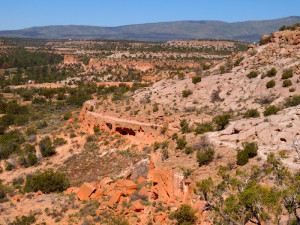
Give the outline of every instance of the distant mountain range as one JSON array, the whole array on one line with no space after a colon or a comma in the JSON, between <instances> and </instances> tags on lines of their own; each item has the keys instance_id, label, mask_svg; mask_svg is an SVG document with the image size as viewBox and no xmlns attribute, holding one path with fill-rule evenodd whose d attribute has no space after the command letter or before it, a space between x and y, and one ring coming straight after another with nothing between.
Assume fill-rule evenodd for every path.
<instances>
[{"instance_id":1,"label":"distant mountain range","mask_svg":"<svg viewBox=\"0 0 300 225\"><path fill-rule=\"evenodd\" d=\"M282 25L291 25L296 23L300 23L300 17L298 16L289 17L271 20L251 21L230 23L219 21L210 21L206 20L200 21L184 21L168 22L152 23L111 27L88 26L80 25L65 25L49 26L35 27L18 30L10 30L0 31L0 36L5 37L18 37L29 38L52 39L100 39L123 40L156 41L184 40L191 39L212 39L235 40L243 41L248 43L258 41L262 35L271 33L277 31Z\"/></svg>"}]
</instances>

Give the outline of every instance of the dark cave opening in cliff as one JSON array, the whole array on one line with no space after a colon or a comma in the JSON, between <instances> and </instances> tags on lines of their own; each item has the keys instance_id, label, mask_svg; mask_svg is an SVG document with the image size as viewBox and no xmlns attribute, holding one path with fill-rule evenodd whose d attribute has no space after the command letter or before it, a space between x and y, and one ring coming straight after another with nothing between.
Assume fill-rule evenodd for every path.
<instances>
[{"instance_id":1,"label":"dark cave opening in cliff","mask_svg":"<svg viewBox=\"0 0 300 225\"><path fill-rule=\"evenodd\" d=\"M130 135L135 136L135 131L133 131L133 130L129 128L125 128L117 127L116 130L116 132L121 134L122 135Z\"/></svg>"}]
</instances>

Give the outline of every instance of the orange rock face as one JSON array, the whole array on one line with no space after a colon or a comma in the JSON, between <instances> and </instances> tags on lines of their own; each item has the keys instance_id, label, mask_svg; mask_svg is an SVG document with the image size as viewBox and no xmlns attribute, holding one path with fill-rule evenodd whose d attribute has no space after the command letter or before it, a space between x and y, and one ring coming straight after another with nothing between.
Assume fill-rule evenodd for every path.
<instances>
[{"instance_id":1,"label":"orange rock face","mask_svg":"<svg viewBox=\"0 0 300 225\"><path fill-rule=\"evenodd\" d=\"M153 218L154 222L157 224L163 224L167 217L167 214L164 212L159 212L155 214Z\"/></svg>"},{"instance_id":2,"label":"orange rock face","mask_svg":"<svg viewBox=\"0 0 300 225\"><path fill-rule=\"evenodd\" d=\"M145 207L141 204L141 200L135 200L137 201L133 201L131 204L131 209L136 212L141 212L144 208Z\"/></svg>"},{"instance_id":3,"label":"orange rock face","mask_svg":"<svg viewBox=\"0 0 300 225\"><path fill-rule=\"evenodd\" d=\"M104 195L104 191L102 189L98 189L94 192L96 193L94 193L89 197L92 199L99 199L103 197Z\"/></svg>"},{"instance_id":4,"label":"orange rock face","mask_svg":"<svg viewBox=\"0 0 300 225\"><path fill-rule=\"evenodd\" d=\"M62 193L66 194L70 194L77 193L79 189L78 187L71 187L69 188Z\"/></svg>"},{"instance_id":5,"label":"orange rock face","mask_svg":"<svg viewBox=\"0 0 300 225\"><path fill-rule=\"evenodd\" d=\"M96 190L95 187L90 184L85 182L79 189L77 193L77 197L81 200L88 200L92 193Z\"/></svg>"},{"instance_id":6,"label":"orange rock face","mask_svg":"<svg viewBox=\"0 0 300 225\"><path fill-rule=\"evenodd\" d=\"M107 178L103 178L100 182L100 187L102 188L106 186L107 185L111 184L113 181L110 177L105 177Z\"/></svg>"},{"instance_id":7,"label":"orange rock face","mask_svg":"<svg viewBox=\"0 0 300 225\"><path fill-rule=\"evenodd\" d=\"M115 191L112 196L108 203L108 205L111 209L116 203L119 203L121 195L122 195L122 192L120 191Z\"/></svg>"}]
</instances>

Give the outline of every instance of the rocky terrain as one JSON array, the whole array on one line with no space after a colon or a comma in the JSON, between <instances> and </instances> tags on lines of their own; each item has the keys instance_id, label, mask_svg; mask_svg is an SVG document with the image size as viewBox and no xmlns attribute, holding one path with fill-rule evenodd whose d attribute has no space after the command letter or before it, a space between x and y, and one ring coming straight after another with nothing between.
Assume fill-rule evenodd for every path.
<instances>
[{"instance_id":1,"label":"rocky terrain","mask_svg":"<svg viewBox=\"0 0 300 225\"><path fill-rule=\"evenodd\" d=\"M77 41L46 43L55 52L60 51L66 53L58 67L79 68L80 80L70 76L61 81L63 86L48 87L9 85L3 93L3 122L10 121L8 115L12 114L17 118L4 129L0 138L1 168L0 178L2 182L0 188L0 224L179 224L299 224L300 116L300 31L298 27L263 36L258 45L249 45L247 51L236 52L237 42L177 41L164 43L163 47L169 46L186 49L184 54L190 54L187 49L194 49L194 54L211 55L202 48L217 51L230 51L230 55L214 61L206 59L200 62L181 59L169 60L166 52L153 60L148 57L156 51L143 50L144 60L134 46L147 49L151 44L134 42L128 43L133 49L125 58L116 50L107 57L100 57L92 52L86 60L78 52L81 45L87 51L108 43ZM5 155L3 136L9 140L9 144L18 143L10 155ZM128 69L142 74L139 84L128 78ZM19 122L23 107L28 107L29 120L25 123ZM15 105L20 113L9 113L12 107L11 99L17 99L20 105ZM118 42L113 42L108 45L124 46ZM33 90L28 101L26 91ZM31 164L32 152L37 159ZM119 77L127 77L129 81L124 80ZM14 133L17 128L21 134Z\"/></svg>"}]
</instances>

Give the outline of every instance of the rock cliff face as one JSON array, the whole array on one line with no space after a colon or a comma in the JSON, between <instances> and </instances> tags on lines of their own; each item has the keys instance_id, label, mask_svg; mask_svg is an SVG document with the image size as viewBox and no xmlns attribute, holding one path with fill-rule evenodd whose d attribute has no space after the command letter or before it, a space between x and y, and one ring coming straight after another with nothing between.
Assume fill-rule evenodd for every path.
<instances>
[{"instance_id":1,"label":"rock cliff face","mask_svg":"<svg viewBox=\"0 0 300 225\"><path fill-rule=\"evenodd\" d=\"M108 133L112 134L116 134L125 135L130 138L136 141L146 144L146 143L150 144L156 141L162 141L165 137L157 130L163 126L149 123L144 123L136 121L118 118L107 115L103 115L98 112L93 112L93 108L94 110L96 106L95 101L91 100L84 103L80 116L81 124L81 129L85 131L90 133L94 133L94 128L98 128L102 131L110 132Z\"/></svg>"},{"instance_id":2,"label":"rock cliff face","mask_svg":"<svg viewBox=\"0 0 300 225\"><path fill-rule=\"evenodd\" d=\"M182 173L175 172L166 168L162 168L158 167L156 162L159 160L158 155L154 152L151 153L151 158L149 166L149 172L147 178L152 181L151 194L151 200L157 200L162 201L168 203L176 204L183 203L190 204L191 195L193 188L193 184L188 180L184 179Z\"/></svg>"}]
</instances>

